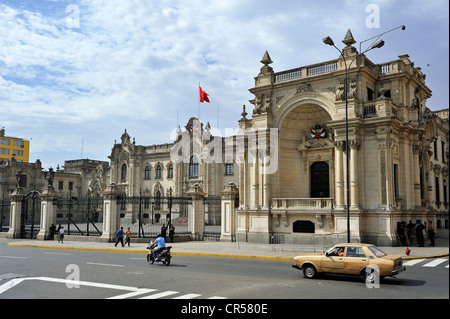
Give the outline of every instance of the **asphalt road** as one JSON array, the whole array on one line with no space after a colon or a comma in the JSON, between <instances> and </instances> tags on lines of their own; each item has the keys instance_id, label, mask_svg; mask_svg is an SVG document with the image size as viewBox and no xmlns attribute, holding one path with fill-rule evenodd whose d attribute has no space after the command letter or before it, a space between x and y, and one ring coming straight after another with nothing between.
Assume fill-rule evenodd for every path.
<instances>
[{"instance_id":1,"label":"asphalt road","mask_svg":"<svg viewBox=\"0 0 450 319\"><path fill-rule=\"evenodd\" d=\"M360 278L326 275L313 280L304 279L301 272L291 267L292 262L284 261L174 255L170 267L160 264L148 265L145 254L140 254L44 249L4 246L0 246L0 299L32 298L37 299L104 299L108 298L127 299L173 299L178 298L195 300L218 299L244 299L255 301L265 299L406 299L416 298L433 299L449 299L449 288L448 259L434 267L425 267L419 263L410 267L395 279L387 278L380 283L379 288L368 288Z\"/></svg>"}]
</instances>

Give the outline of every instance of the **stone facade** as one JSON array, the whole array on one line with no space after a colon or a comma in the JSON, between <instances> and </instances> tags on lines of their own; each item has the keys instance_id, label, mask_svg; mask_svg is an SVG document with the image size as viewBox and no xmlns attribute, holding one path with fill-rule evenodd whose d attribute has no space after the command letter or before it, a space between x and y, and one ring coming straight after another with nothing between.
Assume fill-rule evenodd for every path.
<instances>
[{"instance_id":1,"label":"stone facade","mask_svg":"<svg viewBox=\"0 0 450 319\"><path fill-rule=\"evenodd\" d=\"M240 119L240 129L244 131L250 128L259 132L278 131L278 170L273 174L264 174L267 154L259 157L255 164L245 162L239 165L240 206L238 213L238 237L268 242L272 233L285 234L288 239L300 233L337 234L347 232L347 206L349 206L351 239L363 242L371 242L383 245L395 245L397 241L397 222L413 220L432 221L436 226L436 215L449 205L442 188L448 193L447 181L448 171L448 118L442 119L427 108L426 101L432 95L425 83L425 76L405 54L396 60L376 65L363 54L359 55L349 43L342 56L335 60L283 72L275 73L269 65L273 63L267 51L261 62L263 66L255 80L255 87L249 90L255 97L251 102L254 106L252 119ZM346 109L345 86L347 60L356 59L348 71L348 132L346 128ZM441 193L440 198L435 194L436 190ZM437 151L439 156L431 155ZM347 195L347 176L349 182Z\"/></svg>"}]
</instances>

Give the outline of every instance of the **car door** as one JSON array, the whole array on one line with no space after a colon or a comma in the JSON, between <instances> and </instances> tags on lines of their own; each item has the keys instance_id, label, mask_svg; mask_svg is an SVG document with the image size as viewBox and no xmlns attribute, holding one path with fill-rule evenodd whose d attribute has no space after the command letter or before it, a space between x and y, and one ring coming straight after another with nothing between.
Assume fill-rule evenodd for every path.
<instances>
[{"instance_id":1,"label":"car door","mask_svg":"<svg viewBox=\"0 0 450 319\"><path fill-rule=\"evenodd\" d=\"M362 269L364 269L369 263L369 258L365 254L361 247L347 247L346 253L344 259L345 274L354 275L359 275Z\"/></svg>"},{"instance_id":2,"label":"car door","mask_svg":"<svg viewBox=\"0 0 450 319\"><path fill-rule=\"evenodd\" d=\"M345 247L335 247L332 252L331 252L322 258L321 263L321 270L322 272L333 273L344 273L344 263ZM342 256L339 256L339 250L343 250ZM333 254L333 252L336 252L336 255Z\"/></svg>"}]
</instances>

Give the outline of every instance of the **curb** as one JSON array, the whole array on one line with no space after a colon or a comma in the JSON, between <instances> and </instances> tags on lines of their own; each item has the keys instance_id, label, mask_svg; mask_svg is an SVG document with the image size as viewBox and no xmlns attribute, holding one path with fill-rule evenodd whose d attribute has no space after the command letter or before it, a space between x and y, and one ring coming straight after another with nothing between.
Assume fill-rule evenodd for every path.
<instances>
[{"instance_id":1,"label":"curb","mask_svg":"<svg viewBox=\"0 0 450 319\"><path fill-rule=\"evenodd\" d=\"M132 253L147 253L147 250L134 250L112 249L92 248L70 247L61 247L38 245L26 245L10 243L9 242L8 246L20 247L33 248L50 249L63 250L72 250L95 251L111 252ZM202 253L184 252L180 252L172 251L171 253L174 255L202 256L218 257L229 258L234 258L257 259L274 260L293 261L293 256L292 258L284 257L272 257L262 256L240 255L224 254Z\"/></svg>"},{"instance_id":2,"label":"curb","mask_svg":"<svg viewBox=\"0 0 450 319\"><path fill-rule=\"evenodd\" d=\"M180 252L172 251L173 255L200 256L218 257L227 258L235 258L254 259L271 260L292 261L295 256L291 258L287 257L272 257L264 256L242 255L226 254L204 253L184 252ZM71 250L97 251L110 252L133 253L147 253L147 250L130 250L116 249L92 248L70 247L60 247L40 245L26 245L11 243L9 243L8 246L21 247L35 248L48 249ZM403 260L427 259L438 258L442 258L449 257L449 253L443 254L427 256L417 256L403 257L402 255Z\"/></svg>"}]
</instances>

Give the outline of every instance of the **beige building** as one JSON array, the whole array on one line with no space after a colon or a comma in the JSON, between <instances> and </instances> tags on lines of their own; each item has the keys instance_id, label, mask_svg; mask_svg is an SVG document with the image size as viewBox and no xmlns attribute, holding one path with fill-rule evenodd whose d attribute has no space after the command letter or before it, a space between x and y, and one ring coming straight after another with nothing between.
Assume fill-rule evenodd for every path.
<instances>
[{"instance_id":1,"label":"beige building","mask_svg":"<svg viewBox=\"0 0 450 319\"><path fill-rule=\"evenodd\" d=\"M347 233L347 207L349 207L351 239L363 242L371 242L381 245L395 245L397 241L397 223L417 219L437 225L437 216L444 217L448 225L448 189L447 185L449 156L448 113L433 113L426 106L427 99L431 97L431 91L425 84L425 76L405 54L396 60L376 65L352 46L355 42L350 34L343 42L347 45L339 59L276 73L269 65L273 63L267 51L261 62L263 66L255 80L255 87L249 90L255 97L251 102L254 106L252 118L243 117L239 122L241 130L251 129L267 133L275 128L278 132L278 170L272 174L265 174L268 155L257 152L257 164L246 162L239 165L240 206L238 212L238 237L259 241L269 241L269 234L282 234L281 241L294 243L297 236L305 233L331 235ZM345 94L346 64L355 59L348 72L349 85L348 96L348 146L346 135L346 101Z\"/></svg>"}]
</instances>

